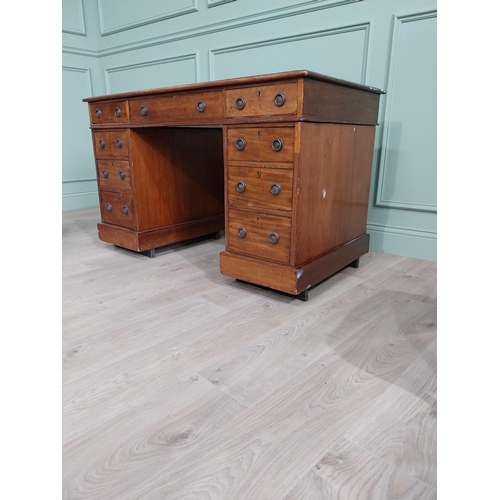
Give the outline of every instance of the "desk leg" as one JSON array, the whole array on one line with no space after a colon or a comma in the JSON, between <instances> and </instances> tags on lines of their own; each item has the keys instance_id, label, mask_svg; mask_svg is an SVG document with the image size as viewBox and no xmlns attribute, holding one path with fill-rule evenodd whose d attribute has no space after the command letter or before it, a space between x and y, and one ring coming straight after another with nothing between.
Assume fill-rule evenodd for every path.
<instances>
[{"instance_id":1,"label":"desk leg","mask_svg":"<svg viewBox=\"0 0 500 500\"><path fill-rule=\"evenodd\" d=\"M148 258L154 258L155 256L155 248L154 248L141 252L143 255L150 257Z\"/></svg>"}]
</instances>

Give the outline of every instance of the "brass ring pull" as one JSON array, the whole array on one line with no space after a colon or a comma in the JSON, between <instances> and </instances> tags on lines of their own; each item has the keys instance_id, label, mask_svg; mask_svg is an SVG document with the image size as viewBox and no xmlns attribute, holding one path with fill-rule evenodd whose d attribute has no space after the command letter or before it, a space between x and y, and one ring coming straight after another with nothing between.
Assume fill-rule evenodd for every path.
<instances>
[{"instance_id":1,"label":"brass ring pull","mask_svg":"<svg viewBox=\"0 0 500 500\"><path fill-rule=\"evenodd\" d=\"M107 170L103 170L102 174L104 178L108 178L108 172Z\"/></svg>"},{"instance_id":2,"label":"brass ring pull","mask_svg":"<svg viewBox=\"0 0 500 500\"><path fill-rule=\"evenodd\" d=\"M125 174L123 170L122 169L119 173L119 175L120 179L124 180L125 178Z\"/></svg>"},{"instance_id":3,"label":"brass ring pull","mask_svg":"<svg viewBox=\"0 0 500 500\"><path fill-rule=\"evenodd\" d=\"M275 196L279 195L281 191L281 187L279 183L273 183L270 189L270 192Z\"/></svg>"},{"instance_id":4,"label":"brass ring pull","mask_svg":"<svg viewBox=\"0 0 500 500\"><path fill-rule=\"evenodd\" d=\"M280 92L281 93L276 94L274 98L274 104L279 107L280 107L285 103L286 97L284 94Z\"/></svg>"},{"instance_id":5,"label":"brass ring pull","mask_svg":"<svg viewBox=\"0 0 500 500\"><path fill-rule=\"evenodd\" d=\"M196 106L196 107L199 112L204 112L206 108L206 104L203 100L199 100Z\"/></svg>"},{"instance_id":6,"label":"brass ring pull","mask_svg":"<svg viewBox=\"0 0 500 500\"><path fill-rule=\"evenodd\" d=\"M244 227L240 227L238 230L238 236L241 238L245 238L246 234L246 229Z\"/></svg>"},{"instance_id":7,"label":"brass ring pull","mask_svg":"<svg viewBox=\"0 0 500 500\"><path fill-rule=\"evenodd\" d=\"M99 139L99 144L100 148L104 148L105 146L105 142L102 138L100 141Z\"/></svg>"},{"instance_id":8,"label":"brass ring pull","mask_svg":"<svg viewBox=\"0 0 500 500\"><path fill-rule=\"evenodd\" d=\"M241 151L242 150L245 148L246 143L244 139L242 138L238 138L236 142L236 148Z\"/></svg>"},{"instance_id":9,"label":"brass ring pull","mask_svg":"<svg viewBox=\"0 0 500 500\"><path fill-rule=\"evenodd\" d=\"M283 146L283 141L279 138L275 139L274 139L272 143L272 149L277 152L281 150Z\"/></svg>"},{"instance_id":10,"label":"brass ring pull","mask_svg":"<svg viewBox=\"0 0 500 500\"><path fill-rule=\"evenodd\" d=\"M269 237L270 242L273 244L277 244L279 240L279 236L278 233L274 232L272 232Z\"/></svg>"},{"instance_id":11,"label":"brass ring pull","mask_svg":"<svg viewBox=\"0 0 500 500\"><path fill-rule=\"evenodd\" d=\"M95 115L97 118L101 118L102 114L102 111L100 109L96 109L95 111Z\"/></svg>"},{"instance_id":12,"label":"brass ring pull","mask_svg":"<svg viewBox=\"0 0 500 500\"><path fill-rule=\"evenodd\" d=\"M111 211L112 209L112 205L111 203L107 203L106 208L107 211Z\"/></svg>"},{"instance_id":13,"label":"brass ring pull","mask_svg":"<svg viewBox=\"0 0 500 500\"><path fill-rule=\"evenodd\" d=\"M120 117L121 113L121 111L119 107L117 107L116 109L115 107L114 113L116 117Z\"/></svg>"},{"instance_id":14,"label":"brass ring pull","mask_svg":"<svg viewBox=\"0 0 500 500\"><path fill-rule=\"evenodd\" d=\"M236 185L236 189L239 193L243 193L245 191L246 187L246 183L243 181L239 181Z\"/></svg>"},{"instance_id":15,"label":"brass ring pull","mask_svg":"<svg viewBox=\"0 0 500 500\"><path fill-rule=\"evenodd\" d=\"M238 110L242 110L245 107L246 103L245 99L242 97L238 97L236 100L235 105Z\"/></svg>"},{"instance_id":16,"label":"brass ring pull","mask_svg":"<svg viewBox=\"0 0 500 500\"><path fill-rule=\"evenodd\" d=\"M126 206L123 207L123 212L124 214L128 214L129 212L129 208Z\"/></svg>"},{"instance_id":17,"label":"brass ring pull","mask_svg":"<svg viewBox=\"0 0 500 500\"><path fill-rule=\"evenodd\" d=\"M122 141L121 139L117 139L116 142L117 147L120 148L122 147Z\"/></svg>"},{"instance_id":18,"label":"brass ring pull","mask_svg":"<svg viewBox=\"0 0 500 500\"><path fill-rule=\"evenodd\" d=\"M141 113L141 115L146 116L148 113L148 107L146 106L142 106L140 111Z\"/></svg>"}]
</instances>

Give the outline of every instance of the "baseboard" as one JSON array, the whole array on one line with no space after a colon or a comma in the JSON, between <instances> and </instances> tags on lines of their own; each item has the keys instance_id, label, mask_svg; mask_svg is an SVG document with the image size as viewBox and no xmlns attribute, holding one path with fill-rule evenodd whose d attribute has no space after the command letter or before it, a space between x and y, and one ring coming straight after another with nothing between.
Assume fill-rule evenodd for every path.
<instances>
[{"instance_id":1,"label":"baseboard","mask_svg":"<svg viewBox=\"0 0 500 500\"><path fill-rule=\"evenodd\" d=\"M387 226L378 225L369 223L367 227L367 233L370 234L370 251L379 252L433 261L437 261L437 234L432 232L420 231Z\"/></svg>"}]
</instances>

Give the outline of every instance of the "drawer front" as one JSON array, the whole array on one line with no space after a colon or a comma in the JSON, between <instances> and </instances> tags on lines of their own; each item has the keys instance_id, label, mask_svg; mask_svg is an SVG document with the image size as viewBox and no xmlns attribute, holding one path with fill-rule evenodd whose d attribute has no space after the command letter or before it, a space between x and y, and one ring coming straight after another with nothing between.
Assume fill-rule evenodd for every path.
<instances>
[{"instance_id":1,"label":"drawer front","mask_svg":"<svg viewBox=\"0 0 500 500\"><path fill-rule=\"evenodd\" d=\"M229 209L229 230L226 234L227 246L230 251L285 264L289 263L290 243L290 235L291 219L286 217L274 216L261 213L257 213L241 210Z\"/></svg>"},{"instance_id":2,"label":"drawer front","mask_svg":"<svg viewBox=\"0 0 500 500\"><path fill-rule=\"evenodd\" d=\"M123 192L131 192L130 166L128 161L116 160L100 160L97 162L98 178L99 188L105 190Z\"/></svg>"},{"instance_id":3,"label":"drawer front","mask_svg":"<svg viewBox=\"0 0 500 500\"><path fill-rule=\"evenodd\" d=\"M230 204L245 205L245 206L277 209L290 211L292 207L292 196L293 170L279 169L267 167L252 167L228 166L228 200Z\"/></svg>"},{"instance_id":4,"label":"drawer front","mask_svg":"<svg viewBox=\"0 0 500 500\"><path fill-rule=\"evenodd\" d=\"M92 124L126 123L128 122L129 118L127 101L120 101L122 102L100 103L93 103L89 105L90 118Z\"/></svg>"},{"instance_id":5,"label":"drawer front","mask_svg":"<svg viewBox=\"0 0 500 500\"><path fill-rule=\"evenodd\" d=\"M227 156L229 161L248 161L271 162L281 163L282 162L293 162L294 158L294 127L272 127L252 128L227 128Z\"/></svg>"},{"instance_id":6,"label":"drawer front","mask_svg":"<svg viewBox=\"0 0 500 500\"><path fill-rule=\"evenodd\" d=\"M298 85L296 81L293 83L284 83L251 87L247 88L231 89L226 91L226 111L228 117L238 117L297 114L298 105Z\"/></svg>"},{"instance_id":7,"label":"drawer front","mask_svg":"<svg viewBox=\"0 0 500 500\"><path fill-rule=\"evenodd\" d=\"M98 157L128 157L129 153L129 137L128 130L114 131L105 131L97 130L93 132L95 156Z\"/></svg>"},{"instance_id":8,"label":"drawer front","mask_svg":"<svg viewBox=\"0 0 500 500\"><path fill-rule=\"evenodd\" d=\"M175 95L160 97L139 99L130 101L130 110L131 120L135 123L144 123L159 122L199 120L220 119L223 117L223 100L221 92L208 92L204 93L181 95Z\"/></svg>"},{"instance_id":9,"label":"drawer front","mask_svg":"<svg viewBox=\"0 0 500 500\"><path fill-rule=\"evenodd\" d=\"M105 191L100 191L100 199L101 215L103 222L106 222L133 229L136 229L136 219L134 207L133 198L131 194L117 193Z\"/></svg>"}]
</instances>

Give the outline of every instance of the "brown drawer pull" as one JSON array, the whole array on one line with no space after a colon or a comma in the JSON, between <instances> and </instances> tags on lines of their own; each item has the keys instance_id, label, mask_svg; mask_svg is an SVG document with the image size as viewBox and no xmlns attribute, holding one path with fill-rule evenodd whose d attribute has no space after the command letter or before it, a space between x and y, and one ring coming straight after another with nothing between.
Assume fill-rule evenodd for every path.
<instances>
[{"instance_id":1,"label":"brown drawer pull","mask_svg":"<svg viewBox=\"0 0 500 500\"><path fill-rule=\"evenodd\" d=\"M243 193L245 191L246 187L246 183L243 181L239 181L236 185L236 189L239 193Z\"/></svg>"},{"instance_id":2,"label":"brown drawer pull","mask_svg":"<svg viewBox=\"0 0 500 500\"><path fill-rule=\"evenodd\" d=\"M105 179L108 178L108 174L109 175L107 170L103 170L102 175Z\"/></svg>"},{"instance_id":3,"label":"brown drawer pull","mask_svg":"<svg viewBox=\"0 0 500 500\"><path fill-rule=\"evenodd\" d=\"M238 110L241 110L245 108L246 102L244 98L242 97L238 97L235 102L235 105Z\"/></svg>"},{"instance_id":4,"label":"brown drawer pull","mask_svg":"<svg viewBox=\"0 0 500 500\"><path fill-rule=\"evenodd\" d=\"M121 148L123 144L121 139L117 139L116 142L117 147L120 148Z\"/></svg>"},{"instance_id":5,"label":"brown drawer pull","mask_svg":"<svg viewBox=\"0 0 500 500\"><path fill-rule=\"evenodd\" d=\"M278 233L274 232L272 232L269 237L269 241L273 244L277 244L279 240L279 236Z\"/></svg>"},{"instance_id":6,"label":"brown drawer pull","mask_svg":"<svg viewBox=\"0 0 500 500\"><path fill-rule=\"evenodd\" d=\"M285 103L286 97L281 91L280 93L276 94L274 98L274 104L279 107L280 107Z\"/></svg>"},{"instance_id":7,"label":"brown drawer pull","mask_svg":"<svg viewBox=\"0 0 500 500\"><path fill-rule=\"evenodd\" d=\"M119 107L117 107L116 109L115 107L114 114L116 117L120 117L121 113L121 111Z\"/></svg>"},{"instance_id":8,"label":"brown drawer pull","mask_svg":"<svg viewBox=\"0 0 500 500\"><path fill-rule=\"evenodd\" d=\"M119 173L119 175L120 179L124 180L125 178L125 173L122 169Z\"/></svg>"},{"instance_id":9,"label":"brown drawer pull","mask_svg":"<svg viewBox=\"0 0 500 500\"><path fill-rule=\"evenodd\" d=\"M245 238L246 234L246 229L244 227L240 227L238 230L238 236L241 238Z\"/></svg>"},{"instance_id":10,"label":"brown drawer pull","mask_svg":"<svg viewBox=\"0 0 500 500\"><path fill-rule=\"evenodd\" d=\"M97 118L101 118L102 114L102 111L100 109L96 109L95 111L95 115Z\"/></svg>"},{"instance_id":11,"label":"brown drawer pull","mask_svg":"<svg viewBox=\"0 0 500 500\"><path fill-rule=\"evenodd\" d=\"M106 208L107 211L111 211L112 209L112 205L111 203L107 203Z\"/></svg>"},{"instance_id":12,"label":"brown drawer pull","mask_svg":"<svg viewBox=\"0 0 500 500\"><path fill-rule=\"evenodd\" d=\"M146 116L148 113L148 107L146 106L142 106L140 110L141 114L141 115Z\"/></svg>"},{"instance_id":13,"label":"brown drawer pull","mask_svg":"<svg viewBox=\"0 0 500 500\"><path fill-rule=\"evenodd\" d=\"M105 142L102 138L100 141L99 139L99 144L100 148L104 148L105 146Z\"/></svg>"},{"instance_id":14,"label":"brown drawer pull","mask_svg":"<svg viewBox=\"0 0 500 500\"><path fill-rule=\"evenodd\" d=\"M283 146L283 141L279 138L275 139L274 139L272 143L272 149L277 152L281 150Z\"/></svg>"},{"instance_id":15,"label":"brown drawer pull","mask_svg":"<svg viewBox=\"0 0 500 500\"><path fill-rule=\"evenodd\" d=\"M124 214L128 214L129 212L129 208L126 206L123 207L123 212Z\"/></svg>"},{"instance_id":16,"label":"brown drawer pull","mask_svg":"<svg viewBox=\"0 0 500 500\"><path fill-rule=\"evenodd\" d=\"M275 196L279 195L281 191L281 187L279 183L273 183L270 189L270 192Z\"/></svg>"},{"instance_id":17,"label":"brown drawer pull","mask_svg":"<svg viewBox=\"0 0 500 500\"><path fill-rule=\"evenodd\" d=\"M242 138L238 138L236 142L236 148L241 151L242 150L245 148L246 143L244 139Z\"/></svg>"},{"instance_id":18,"label":"brown drawer pull","mask_svg":"<svg viewBox=\"0 0 500 500\"><path fill-rule=\"evenodd\" d=\"M196 107L199 112L204 112L206 108L206 104L203 100L199 100L196 106Z\"/></svg>"}]
</instances>

